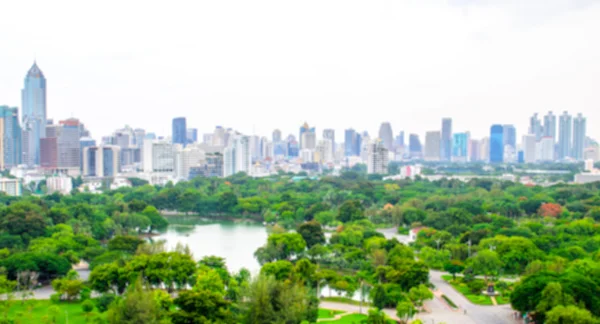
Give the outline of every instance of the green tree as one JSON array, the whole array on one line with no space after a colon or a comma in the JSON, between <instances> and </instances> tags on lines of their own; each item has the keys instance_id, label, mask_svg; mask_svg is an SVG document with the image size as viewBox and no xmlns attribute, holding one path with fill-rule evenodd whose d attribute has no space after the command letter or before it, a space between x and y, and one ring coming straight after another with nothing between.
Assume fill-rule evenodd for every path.
<instances>
[{"instance_id":1,"label":"green tree","mask_svg":"<svg viewBox=\"0 0 600 324\"><path fill-rule=\"evenodd\" d=\"M298 226L297 231L302 237L306 243L307 247L310 248L315 245L320 244L325 244L326 242L324 233L321 226L318 222L314 221L310 221L302 224Z\"/></svg>"},{"instance_id":2,"label":"green tree","mask_svg":"<svg viewBox=\"0 0 600 324\"><path fill-rule=\"evenodd\" d=\"M464 264L462 261L456 260L451 260L450 262L446 262L444 265L444 270L451 274L452 274L454 280L456 279L456 275L457 273L461 273L464 269Z\"/></svg>"},{"instance_id":3,"label":"green tree","mask_svg":"<svg viewBox=\"0 0 600 324\"><path fill-rule=\"evenodd\" d=\"M339 207L337 219L342 222L346 223L347 222L359 220L364 218L364 209L361 202L357 200L347 200Z\"/></svg>"},{"instance_id":4,"label":"green tree","mask_svg":"<svg viewBox=\"0 0 600 324\"><path fill-rule=\"evenodd\" d=\"M201 290L193 291L185 290L180 292L174 302L178 309L170 315L172 324L189 324L196 323L200 324L209 323L235 323L234 317L229 308L230 303L224 299L223 295L218 293L207 290Z\"/></svg>"},{"instance_id":5,"label":"green tree","mask_svg":"<svg viewBox=\"0 0 600 324\"><path fill-rule=\"evenodd\" d=\"M562 285L557 282L551 282L546 286L542 292L540 300L536 308L536 311L543 314L549 311L555 307L560 305L565 306L572 305L576 304L572 296L563 292Z\"/></svg>"},{"instance_id":6,"label":"green tree","mask_svg":"<svg viewBox=\"0 0 600 324\"><path fill-rule=\"evenodd\" d=\"M158 324L161 320L161 311L159 306L154 297L153 292L148 289L144 288L141 278L138 279L128 290L124 298L119 299L112 304L109 308L107 318L109 323L114 324L139 324L143 323L150 324Z\"/></svg>"},{"instance_id":7,"label":"green tree","mask_svg":"<svg viewBox=\"0 0 600 324\"><path fill-rule=\"evenodd\" d=\"M426 285L421 284L420 286L414 287L410 289L408 295L410 299L416 306L421 307L422 307L424 301L426 300L433 299L433 294Z\"/></svg>"},{"instance_id":8,"label":"green tree","mask_svg":"<svg viewBox=\"0 0 600 324\"><path fill-rule=\"evenodd\" d=\"M545 324L592 324L597 322L592 316L588 310L579 308L579 307L571 305L567 306L560 305L555 307L547 313Z\"/></svg>"},{"instance_id":9,"label":"green tree","mask_svg":"<svg viewBox=\"0 0 600 324\"><path fill-rule=\"evenodd\" d=\"M408 323L408 321L418 312L412 303L412 302L408 301L398 302L396 309L396 314L399 319L404 323Z\"/></svg>"},{"instance_id":10,"label":"green tree","mask_svg":"<svg viewBox=\"0 0 600 324\"><path fill-rule=\"evenodd\" d=\"M498 256L496 252L488 250L483 250L478 252L475 256L470 259L470 263L473 270L476 274L480 274L484 275L487 282L489 276L492 276L498 273L498 272L502 266L502 262Z\"/></svg>"},{"instance_id":11,"label":"green tree","mask_svg":"<svg viewBox=\"0 0 600 324\"><path fill-rule=\"evenodd\" d=\"M383 311L376 309L370 309L368 312L367 318L360 323L369 324L385 324L387 323L387 319L385 314Z\"/></svg>"}]
</instances>

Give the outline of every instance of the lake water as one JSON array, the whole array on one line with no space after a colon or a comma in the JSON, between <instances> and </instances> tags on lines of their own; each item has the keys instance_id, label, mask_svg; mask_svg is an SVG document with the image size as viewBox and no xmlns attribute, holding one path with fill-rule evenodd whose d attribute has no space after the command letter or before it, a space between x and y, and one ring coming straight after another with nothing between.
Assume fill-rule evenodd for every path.
<instances>
[{"instance_id":1,"label":"lake water","mask_svg":"<svg viewBox=\"0 0 600 324\"><path fill-rule=\"evenodd\" d=\"M260 247L265 244L268 236L265 225L255 223L241 223L221 221L217 222L203 219L196 216L168 216L169 226L160 235L153 238L155 240L166 240L166 249L171 250L179 243L188 245L193 254L195 260L199 260L203 257L212 255L222 257L226 260L229 271L236 272L243 268L247 268L253 274L258 273L260 266L254 257L254 252Z\"/></svg>"}]
</instances>

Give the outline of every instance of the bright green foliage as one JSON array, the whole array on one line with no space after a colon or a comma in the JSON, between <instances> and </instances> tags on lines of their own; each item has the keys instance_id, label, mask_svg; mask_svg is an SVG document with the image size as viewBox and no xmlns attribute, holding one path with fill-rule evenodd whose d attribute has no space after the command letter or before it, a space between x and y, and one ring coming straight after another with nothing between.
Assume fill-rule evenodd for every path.
<instances>
[{"instance_id":1,"label":"bright green foliage","mask_svg":"<svg viewBox=\"0 0 600 324\"><path fill-rule=\"evenodd\" d=\"M419 312L417 310L414 306L411 301L404 301L398 303L396 309L396 313L397 317L406 323L407 322L416 314Z\"/></svg>"},{"instance_id":2,"label":"bright green foliage","mask_svg":"<svg viewBox=\"0 0 600 324\"><path fill-rule=\"evenodd\" d=\"M566 306L559 305L557 306L547 313L545 324L590 324L597 323L597 320L594 319L589 311L585 309L582 309L572 305Z\"/></svg>"},{"instance_id":3,"label":"bright green foliage","mask_svg":"<svg viewBox=\"0 0 600 324\"><path fill-rule=\"evenodd\" d=\"M297 229L297 231L302 237L306 243L306 245L309 249L313 246L317 244L325 244L325 237L321 226L318 222L314 221L310 221L301 224Z\"/></svg>"}]
</instances>

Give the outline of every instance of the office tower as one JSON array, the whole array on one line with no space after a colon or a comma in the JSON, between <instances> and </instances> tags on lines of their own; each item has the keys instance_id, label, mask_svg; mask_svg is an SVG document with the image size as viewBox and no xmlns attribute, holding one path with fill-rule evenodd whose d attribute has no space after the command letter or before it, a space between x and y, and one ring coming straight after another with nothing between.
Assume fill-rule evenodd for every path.
<instances>
[{"instance_id":1,"label":"office tower","mask_svg":"<svg viewBox=\"0 0 600 324\"><path fill-rule=\"evenodd\" d=\"M297 141L293 135L289 135L287 141L287 156L292 157L298 157L299 155L299 150L300 150L298 141Z\"/></svg>"},{"instance_id":2,"label":"office tower","mask_svg":"<svg viewBox=\"0 0 600 324\"><path fill-rule=\"evenodd\" d=\"M21 196L22 194L22 188L21 179L16 179L0 177L0 192L1 192L9 196Z\"/></svg>"},{"instance_id":3,"label":"office tower","mask_svg":"<svg viewBox=\"0 0 600 324\"><path fill-rule=\"evenodd\" d=\"M189 144L197 143L198 139L198 132L197 128L188 128L186 131L186 139Z\"/></svg>"},{"instance_id":4,"label":"office tower","mask_svg":"<svg viewBox=\"0 0 600 324\"><path fill-rule=\"evenodd\" d=\"M260 137L255 135L251 135L253 136L249 136L249 140L251 159L254 163L260 159L261 150L260 143Z\"/></svg>"},{"instance_id":5,"label":"office tower","mask_svg":"<svg viewBox=\"0 0 600 324\"><path fill-rule=\"evenodd\" d=\"M180 144L184 147L187 143L187 135L186 118L184 117L177 117L179 118L174 118L172 121L172 143L175 144Z\"/></svg>"},{"instance_id":6,"label":"office tower","mask_svg":"<svg viewBox=\"0 0 600 324\"><path fill-rule=\"evenodd\" d=\"M356 150L357 144L357 135L358 135L354 129L346 129L345 132L345 140L344 144L345 148L345 156L356 156L358 155L358 151Z\"/></svg>"},{"instance_id":7,"label":"office tower","mask_svg":"<svg viewBox=\"0 0 600 324\"><path fill-rule=\"evenodd\" d=\"M333 143L331 139L324 139L319 141L315 150L315 162L321 163L321 164L333 162L334 160L333 147Z\"/></svg>"},{"instance_id":8,"label":"office tower","mask_svg":"<svg viewBox=\"0 0 600 324\"><path fill-rule=\"evenodd\" d=\"M206 160L204 164L195 167L191 167L189 177L191 179L198 177L223 177L223 155L219 153L207 153L205 158Z\"/></svg>"},{"instance_id":9,"label":"office tower","mask_svg":"<svg viewBox=\"0 0 600 324\"><path fill-rule=\"evenodd\" d=\"M223 157L224 171L224 176L227 177L240 172L250 173L252 163L251 163L250 140L248 136L232 135L231 143L225 148Z\"/></svg>"},{"instance_id":10,"label":"office tower","mask_svg":"<svg viewBox=\"0 0 600 324\"><path fill-rule=\"evenodd\" d=\"M441 145L441 160L446 161L450 161L451 157L452 149L452 118L442 118Z\"/></svg>"},{"instance_id":11,"label":"office tower","mask_svg":"<svg viewBox=\"0 0 600 324\"><path fill-rule=\"evenodd\" d=\"M553 113L552 111L549 111L547 115L544 116L543 132L543 136L546 137L551 137L556 143L556 117Z\"/></svg>"},{"instance_id":12,"label":"office tower","mask_svg":"<svg viewBox=\"0 0 600 324\"><path fill-rule=\"evenodd\" d=\"M553 138L551 137L542 137L542 139L541 140L537 142L536 149L537 150L536 155L536 159L539 161L546 162L555 160L554 159L554 148L555 144Z\"/></svg>"},{"instance_id":13,"label":"office tower","mask_svg":"<svg viewBox=\"0 0 600 324\"><path fill-rule=\"evenodd\" d=\"M360 136L359 149L358 147L360 157L363 162L367 162L368 161L369 147L370 142L371 144L371 139L368 133L369 132L364 131Z\"/></svg>"},{"instance_id":14,"label":"office tower","mask_svg":"<svg viewBox=\"0 0 600 324\"><path fill-rule=\"evenodd\" d=\"M212 137L212 145L215 146L225 146L226 141L225 138L225 130L222 126L217 126Z\"/></svg>"},{"instance_id":15,"label":"office tower","mask_svg":"<svg viewBox=\"0 0 600 324\"><path fill-rule=\"evenodd\" d=\"M537 157L537 150L536 143L537 145L536 136L533 134L527 134L529 135L524 135L522 140L523 162L526 163L533 163L536 161Z\"/></svg>"},{"instance_id":16,"label":"office tower","mask_svg":"<svg viewBox=\"0 0 600 324\"><path fill-rule=\"evenodd\" d=\"M409 137L409 154L410 158L416 159L420 159L423 156L422 147L419 137L417 134L410 134Z\"/></svg>"},{"instance_id":17,"label":"office tower","mask_svg":"<svg viewBox=\"0 0 600 324\"><path fill-rule=\"evenodd\" d=\"M315 146L316 144L316 130L314 127L310 128L308 124L308 123L305 122L300 128L299 137L299 144L301 148L304 148L303 143L303 134L306 133L314 133L315 135Z\"/></svg>"},{"instance_id":18,"label":"office tower","mask_svg":"<svg viewBox=\"0 0 600 324\"><path fill-rule=\"evenodd\" d=\"M175 177L178 179L188 180L191 179L190 175L190 171L192 167L199 167L205 163L205 152L200 145L192 145L194 144L186 146L186 147L176 151L175 156Z\"/></svg>"},{"instance_id":19,"label":"office tower","mask_svg":"<svg viewBox=\"0 0 600 324\"><path fill-rule=\"evenodd\" d=\"M403 148L405 146L404 131L401 131L398 136L397 135L395 139L395 143L398 147L402 147Z\"/></svg>"},{"instance_id":20,"label":"office tower","mask_svg":"<svg viewBox=\"0 0 600 324\"><path fill-rule=\"evenodd\" d=\"M504 131L502 125L492 125L490 131L490 153L489 157L490 163L502 163L504 155L504 144L503 135Z\"/></svg>"},{"instance_id":21,"label":"office tower","mask_svg":"<svg viewBox=\"0 0 600 324\"><path fill-rule=\"evenodd\" d=\"M453 139L452 150L453 152L452 157L453 161L467 162L468 158L468 145L469 137L468 133L457 133L453 134Z\"/></svg>"},{"instance_id":22,"label":"office tower","mask_svg":"<svg viewBox=\"0 0 600 324\"><path fill-rule=\"evenodd\" d=\"M516 142L516 130L514 126L515 125L504 125L503 128L504 132L503 137L504 142L504 146L510 146L513 151L515 151L517 147Z\"/></svg>"},{"instance_id":23,"label":"office tower","mask_svg":"<svg viewBox=\"0 0 600 324\"><path fill-rule=\"evenodd\" d=\"M368 146L367 171L368 174L388 174L388 168L389 150L385 147L385 143L379 139L377 139L370 142Z\"/></svg>"},{"instance_id":24,"label":"office tower","mask_svg":"<svg viewBox=\"0 0 600 324\"><path fill-rule=\"evenodd\" d=\"M274 146L273 142L270 142L267 137L262 137L261 140L261 159L270 159L274 157Z\"/></svg>"},{"instance_id":25,"label":"office tower","mask_svg":"<svg viewBox=\"0 0 600 324\"><path fill-rule=\"evenodd\" d=\"M84 148L83 153L83 176L90 177L114 177L120 172L120 152L121 148L118 146L110 145L108 146L89 146Z\"/></svg>"},{"instance_id":26,"label":"office tower","mask_svg":"<svg viewBox=\"0 0 600 324\"><path fill-rule=\"evenodd\" d=\"M537 113L536 113L530 118L529 133L536 136L536 141L539 141L543 135L544 131L540 120Z\"/></svg>"},{"instance_id":27,"label":"office tower","mask_svg":"<svg viewBox=\"0 0 600 324\"><path fill-rule=\"evenodd\" d=\"M383 122L380 127L379 132L379 137L382 141L385 148L390 151L393 150L394 144L393 134L391 124L388 122Z\"/></svg>"},{"instance_id":28,"label":"office tower","mask_svg":"<svg viewBox=\"0 0 600 324\"><path fill-rule=\"evenodd\" d=\"M429 161L439 161L441 152L441 131L430 131L425 133L425 145L424 160Z\"/></svg>"},{"instance_id":29,"label":"office tower","mask_svg":"<svg viewBox=\"0 0 600 324\"><path fill-rule=\"evenodd\" d=\"M583 160L584 149L586 148L585 142L586 136L586 118L580 113L573 119L573 150L572 157L577 160Z\"/></svg>"},{"instance_id":30,"label":"office tower","mask_svg":"<svg viewBox=\"0 0 600 324\"><path fill-rule=\"evenodd\" d=\"M558 159L563 159L567 158L571 156L571 147L572 125L572 117L565 110L562 115L559 116L559 125L558 148L558 153L557 155Z\"/></svg>"},{"instance_id":31,"label":"office tower","mask_svg":"<svg viewBox=\"0 0 600 324\"><path fill-rule=\"evenodd\" d=\"M323 134L323 138L326 139L331 140L332 146L332 152L336 151L335 150L336 145L335 140L335 130L333 129L324 129Z\"/></svg>"},{"instance_id":32,"label":"office tower","mask_svg":"<svg viewBox=\"0 0 600 324\"><path fill-rule=\"evenodd\" d=\"M79 143L80 141L80 147L81 159L80 157L81 165L81 170L83 170L84 166L84 154L85 148L89 147L93 147L96 146L96 142L93 138L89 137L81 137Z\"/></svg>"},{"instance_id":33,"label":"office tower","mask_svg":"<svg viewBox=\"0 0 600 324\"><path fill-rule=\"evenodd\" d=\"M316 133L314 132L307 132L309 131L302 133L301 137L300 144L301 149L307 149L314 150L316 146Z\"/></svg>"},{"instance_id":34,"label":"office tower","mask_svg":"<svg viewBox=\"0 0 600 324\"><path fill-rule=\"evenodd\" d=\"M272 133L272 139L273 143L277 143L282 141L282 134L280 130L279 129L275 129Z\"/></svg>"},{"instance_id":35,"label":"office tower","mask_svg":"<svg viewBox=\"0 0 600 324\"><path fill-rule=\"evenodd\" d=\"M479 161L489 162L490 158L490 138L488 137L484 137L479 141L479 145L480 153Z\"/></svg>"},{"instance_id":36,"label":"office tower","mask_svg":"<svg viewBox=\"0 0 600 324\"><path fill-rule=\"evenodd\" d=\"M173 144L164 140L144 139L143 160L143 171L146 173L173 173L175 169L175 148Z\"/></svg>"},{"instance_id":37,"label":"office tower","mask_svg":"<svg viewBox=\"0 0 600 324\"><path fill-rule=\"evenodd\" d=\"M473 139L472 138L469 142L468 159L472 162L480 161L481 151L481 141Z\"/></svg>"},{"instance_id":38,"label":"office tower","mask_svg":"<svg viewBox=\"0 0 600 324\"><path fill-rule=\"evenodd\" d=\"M44 138L40 139L40 166L48 172L52 172L65 173L71 176L75 176L80 175L81 171L81 157L82 159L80 137L81 139L81 123L76 119L72 118L66 120L60 121L58 125L47 125Z\"/></svg>"},{"instance_id":39,"label":"office tower","mask_svg":"<svg viewBox=\"0 0 600 324\"><path fill-rule=\"evenodd\" d=\"M13 108L6 106L0 106L0 170L9 169L18 165L21 164L22 149L21 148L22 141L21 136L21 129L18 114L18 108L14 107Z\"/></svg>"},{"instance_id":40,"label":"office tower","mask_svg":"<svg viewBox=\"0 0 600 324\"><path fill-rule=\"evenodd\" d=\"M46 137L45 130L47 117L46 94L46 80L42 72L35 62L27 74L22 92L22 116L23 138L22 136L23 163L30 167L40 164L40 139Z\"/></svg>"}]
</instances>

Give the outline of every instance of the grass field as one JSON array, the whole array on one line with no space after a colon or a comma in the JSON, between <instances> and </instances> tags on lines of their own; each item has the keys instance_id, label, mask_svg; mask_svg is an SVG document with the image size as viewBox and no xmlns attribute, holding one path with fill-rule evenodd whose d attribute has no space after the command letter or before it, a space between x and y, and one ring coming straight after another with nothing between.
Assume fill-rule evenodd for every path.
<instances>
[{"instance_id":1,"label":"grass field","mask_svg":"<svg viewBox=\"0 0 600 324\"><path fill-rule=\"evenodd\" d=\"M88 323L86 320L86 315L82 310L81 303L77 302L69 303L65 302L57 304L53 304L48 300L30 300L22 304L20 300L13 300L8 315L10 319L14 320L14 323L20 323L24 324L29 323L44 323L44 317L50 315L49 308L52 306L58 306L58 313L56 317L56 323L59 324L67 323L67 318L69 324L83 324ZM100 315L95 308L91 316L98 316L104 318L106 317L106 313Z\"/></svg>"},{"instance_id":2,"label":"grass field","mask_svg":"<svg viewBox=\"0 0 600 324\"><path fill-rule=\"evenodd\" d=\"M342 303L347 304L356 305L360 305L360 302L346 297L324 297L320 300L326 301ZM362 303L363 306L368 306L371 304L370 303L365 301L365 302Z\"/></svg>"},{"instance_id":3,"label":"grass field","mask_svg":"<svg viewBox=\"0 0 600 324\"><path fill-rule=\"evenodd\" d=\"M319 319L323 318L324 319L333 318L336 316L334 315L345 313L342 311L326 309L319 309L318 317Z\"/></svg>"},{"instance_id":4,"label":"grass field","mask_svg":"<svg viewBox=\"0 0 600 324\"><path fill-rule=\"evenodd\" d=\"M465 283L462 283L462 277L458 276L456 277L456 281L453 280L451 275L442 275L442 279L443 279L447 282L471 302L478 305L493 305L492 301L489 296L481 294L476 294L472 293ZM495 297L498 304L509 304L510 300L508 297L504 297L500 295Z\"/></svg>"},{"instance_id":5,"label":"grass field","mask_svg":"<svg viewBox=\"0 0 600 324\"><path fill-rule=\"evenodd\" d=\"M338 320L332 321L325 321L319 323L336 324L361 324L361 322L367 318L367 316L362 314L350 314L342 317ZM391 320L386 321L390 324L396 323L392 320Z\"/></svg>"}]
</instances>

